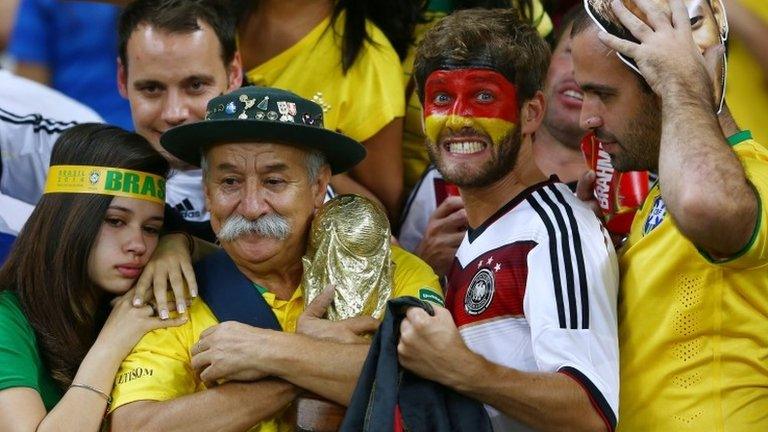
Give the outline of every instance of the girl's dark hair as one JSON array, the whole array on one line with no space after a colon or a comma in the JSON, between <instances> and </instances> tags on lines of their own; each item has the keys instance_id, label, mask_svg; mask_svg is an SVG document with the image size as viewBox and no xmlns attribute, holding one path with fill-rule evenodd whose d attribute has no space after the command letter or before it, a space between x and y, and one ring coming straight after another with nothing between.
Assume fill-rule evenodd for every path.
<instances>
[{"instance_id":1,"label":"girl's dark hair","mask_svg":"<svg viewBox=\"0 0 768 432\"><path fill-rule=\"evenodd\" d=\"M17 294L22 309L35 332L43 360L57 384L64 390L69 386L82 360L95 340L98 333L97 315L106 301L88 276L88 264L90 253L113 197L105 195L72 193L52 193L43 195L18 237L8 259L0 270L0 290L12 290ZM50 165L86 165L116 167L146 172L166 177L169 169L168 162L142 137L113 126L98 124L80 124L63 132L54 146Z\"/></svg>"}]
</instances>

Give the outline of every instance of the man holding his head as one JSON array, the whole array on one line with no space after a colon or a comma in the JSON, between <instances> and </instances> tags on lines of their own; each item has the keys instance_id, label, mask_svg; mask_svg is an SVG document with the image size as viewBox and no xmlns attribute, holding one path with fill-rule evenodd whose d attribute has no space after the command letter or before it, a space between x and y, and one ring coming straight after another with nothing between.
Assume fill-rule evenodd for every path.
<instances>
[{"instance_id":1,"label":"man holding his head","mask_svg":"<svg viewBox=\"0 0 768 432\"><path fill-rule=\"evenodd\" d=\"M650 170L660 177L636 216L620 258L621 275L619 321L621 392L619 429L629 431L727 430L732 431L765 430L768 426L768 334L764 331L768 313L768 227L765 202L768 191L768 152L745 131L739 131L725 106L718 116L717 84L711 79L722 56L722 45L703 51L694 39L699 22L688 15L692 2L680 0L634 0L634 5L646 18L641 20L617 0L612 3L612 15L597 17L603 21L612 20L619 36L633 35L635 42L606 33L586 14L574 22L572 46L576 78L585 94L581 120L602 142L618 170ZM641 74L636 73L619 59L617 52L634 61ZM711 3L699 2L705 10Z\"/></svg>"},{"instance_id":2,"label":"man holding his head","mask_svg":"<svg viewBox=\"0 0 768 432\"><path fill-rule=\"evenodd\" d=\"M725 43L728 36L728 24L722 0L683 0L691 28L691 33L696 44L702 54ZM607 31L626 39L634 39L633 35L621 23L614 13L611 7L612 0L586 0L589 12L595 21ZM726 74L726 60L724 52L719 55L713 79L716 100L719 108L724 95ZM643 7L634 0L621 0L622 4L634 15L646 23L650 22ZM668 8L666 0L647 0L652 2L659 8ZM623 60L637 71L637 67L630 57L623 56Z\"/></svg>"}]
</instances>

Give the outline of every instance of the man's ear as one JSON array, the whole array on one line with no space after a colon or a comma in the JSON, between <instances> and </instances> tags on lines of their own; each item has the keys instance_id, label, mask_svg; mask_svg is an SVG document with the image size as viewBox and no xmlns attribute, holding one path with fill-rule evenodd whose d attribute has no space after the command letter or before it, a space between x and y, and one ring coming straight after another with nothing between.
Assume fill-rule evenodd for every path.
<instances>
[{"instance_id":1,"label":"man's ear","mask_svg":"<svg viewBox=\"0 0 768 432\"><path fill-rule=\"evenodd\" d=\"M243 71L241 57L239 51L236 51L233 58L232 62L229 64L227 72L228 78L228 84L227 88L226 93L233 91L241 87L243 80Z\"/></svg>"},{"instance_id":2,"label":"man's ear","mask_svg":"<svg viewBox=\"0 0 768 432\"><path fill-rule=\"evenodd\" d=\"M315 182L311 185L314 202L314 207L317 209L321 207L324 203L328 185L330 181L331 175L330 165L326 164L321 167Z\"/></svg>"},{"instance_id":3,"label":"man's ear","mask_svg":"<svg viewBox=\"0 0 768 432\"><path fill-rule=\"evenodd\" d=\"M118 57L116 61L117 61L117 80L118 90L120 94L124 98L128 99L127 88L127 67L123 64L122 60Z\"/></svg>"},{"instance_id":4,"label":"man's ear","mask_svg":"<svg viewBox=\"0 0 768 432\"><path fill-rule=\"evenodd\" d=\"M538 130L543 120L544 114L546 110L546 102L542 91L538 90L531 99L525 101L521 109L520 120L521 136L531 135Z\"/></svg>"}]
</instances>

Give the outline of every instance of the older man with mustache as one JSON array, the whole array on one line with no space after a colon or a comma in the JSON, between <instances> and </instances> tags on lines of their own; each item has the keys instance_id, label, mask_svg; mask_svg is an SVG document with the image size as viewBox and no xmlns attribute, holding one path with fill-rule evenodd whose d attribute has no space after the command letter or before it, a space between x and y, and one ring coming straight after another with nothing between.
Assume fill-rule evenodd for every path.
<instances>
[{"instance_id":1,"label":"older man with mustache","mask_svg":"<svg viewBox=\"0 0 768 432\"><path fill-rule=\"evenodd\" d=\"M364 158L365 149L354 140L323 128L323 112L321 106L280 89L248 87L210 101L206 121L174 128L162 136L161 143L172 154L185 162L203 167L204 189L212 226L223 248L195 266L201 299L191 304L188 325L146 335L122 364L113 395L112 429L119 430L282 430L287 426L280 414L302 388L339 403L348 403L369 348L361 334L375 330L378 323L369 316L335 322L322 319L325 307L314 302L304 312L301 259L307 249L310 226L315 212L323 203L330 175L343 172ZM394 266L392 297L410 295L439 302L443 297L436 277L426 264L396 246L391 249Z\"/></svg>"}]
</instances>

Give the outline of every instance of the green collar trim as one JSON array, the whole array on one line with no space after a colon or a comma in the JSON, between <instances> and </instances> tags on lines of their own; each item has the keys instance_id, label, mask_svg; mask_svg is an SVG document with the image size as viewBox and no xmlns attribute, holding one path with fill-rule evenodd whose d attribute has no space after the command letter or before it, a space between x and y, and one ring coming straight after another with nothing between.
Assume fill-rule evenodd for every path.
<instances>
[{"instance_id":1,"label":"green collar trim","mask_svg":"<svg viewBox=\"0 0 768 432\"><path fill-rule=\"evenodd\" d=\"M751 250L757 239L760 232L762 223L763 223L762 210L763 205L761 197L752 183L749 183L750 187L754 190L757 201L757 219L754 230L750 239L746 245L739 251L729 258L717 259L714 258L705 251L697 246L697 249L706 260L713 264L724 264L735 260L741 257Z\"/></svg>"},{"instance_id":2,"label":"green collar trim","mask_svg":"<svg viewBox=\"0 0 768 432\"><path fill-rule=\"evenodd\" d=\"M751 131L747 130L742 131L737 133L727 138L727 140L730 146L732 147L744 141L749 140L753 138Z\"/></svg>"},{"instance_id":3,"label":"green collar trim","mask_svg":"<svg viewBox=\"0 0 768 432\"><path fill-rule=\"evenodd\" d=\"M254 282L253 283L254 288L256 288L259 293L263 295L264 294L269 291L266 288Z\"/></svg>"}]
</instances>

